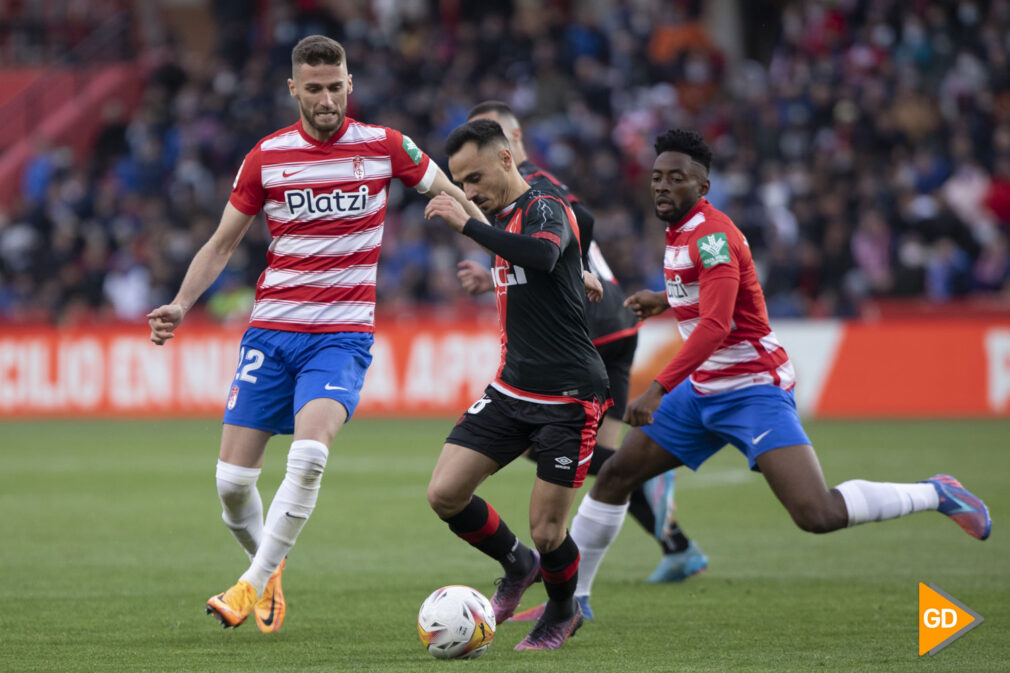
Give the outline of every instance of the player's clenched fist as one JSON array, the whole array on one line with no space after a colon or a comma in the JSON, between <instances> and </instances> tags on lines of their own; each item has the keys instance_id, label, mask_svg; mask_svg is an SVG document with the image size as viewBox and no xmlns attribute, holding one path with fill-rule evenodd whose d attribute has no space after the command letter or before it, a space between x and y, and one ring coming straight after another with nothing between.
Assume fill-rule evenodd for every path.
<instances>
[{"instance_id":1,"label":"player's clenched fist","mask_svg":"<svg viewBox=\"0 0 1010 673\"><path fill-rule=\"evenodd\" d=\"M601 283L599 280L591 271L585 270L583 273L584 286L588 299L592 302L601 302L603 295L603 288Z\"/></svg>"},{"instance_id":2,"label":"player's clenched fist","mask_svg":"<svg viewBox=\"0 0 1010 673\"><path fill-rule=\"evenodd\" d=\"M469 260L464 260L458 263L457 277L460 281L464 291L471 295L476 295L493 290L493 282L491 273L481 265L476 262Z\"/></svg>"},{"instance_id":3,"label":"player's clenched fist","mask_svg":"<svg viewBox=\"0 0 1010 673\"><path fill-rule=\"evenodd\" d=\"M658 382L653 381L647 390L628 405L624 414L623 421L634 427L653 424L653 414L659 406L666 391Z\"/></svg>"},{"instance_id":4,"label":"player's clenched fist","mask_svg":"<svg viewBox=\"0 0 1010 673\"><path fill-rule=\"evenodd\" d=\"M624 306L629 308L642 320L659 314L665 311L669 306L665 293L646 290L642 290L631 295L624 302Z\"/></svg>"},{"instance_id":5,"label":"player's clenched fist","mask_svg":"<svg viewBox=\"0 0 1010 673\"><path fill-rule=\"evenodd\" d=\"M169 339L174 338L173 330L180 324L184 316L184 312L181 306L173 304L161 306L150 312L147 316L151 330L150 340L157 345L162 345Z\"/></svg>"},{"instance_id":6,"label":"player's clenched fist","mask_svg":"<svg viewBox=\"0 0 1010 673\"><path fill-rule=\"evenodd\" d=\"M455 199L444 192L442 192L430 200L425 209L425 219L431 219L437 216L443 219L458 232L462 232L464 226L469 218L469 216L460 203Z\"/></svg>"}]
</instances>

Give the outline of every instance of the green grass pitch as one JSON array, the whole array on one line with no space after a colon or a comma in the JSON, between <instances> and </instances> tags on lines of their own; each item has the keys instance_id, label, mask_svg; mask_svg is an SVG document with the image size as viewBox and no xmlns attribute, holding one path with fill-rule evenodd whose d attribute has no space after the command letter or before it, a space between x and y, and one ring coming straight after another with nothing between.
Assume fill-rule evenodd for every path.
<instances>
[{"instance_id":1,"label":"green grass pitch","mask_svg":"<svg viewBox=\"0 0 1010 673\"><path fill-rule=\"evenodd\" d=\"M505 623L485 657L471 662L438 662L421 649L415 630L416 611L427 593L444 584L463 583L491 595L498 567L456 538L430 511L425 500L426 481L451 421L359 420L348 425L334 444L317 509L290 557L284 583L289 615L281 633L264 637L251 621L237 630L224 631L203 610L206 597L229 586L246 567L246 559L221 522L213 476L220 426L212 421L160 422L19 422L0 425L0 671L90 672L437 671L796 671L1008 671L1010 661L1010 421L809 422L829 485L854 477L906 482L949 471L988 501L995 522L993 536L984 544L968 537L952 522L933 512L816 537L800 532L737 451L726 448L698 472L678 477L677 498L681 523L710 557L709 571L680 585L649 586L642 581L658 561L658 546L629 520L598 576L592 602L597 615L559 652L512 652L529 625ZM933 657L917 657L917 582L932 582L985 617L984 623ZM534 466L522 460L491 478L479 491L528 542L527 505ZM272 440L259 487L267 504L283 474L286 438ZM543 588L535 584L522 607L544 600Z\"/></svg>"}]
</instances>

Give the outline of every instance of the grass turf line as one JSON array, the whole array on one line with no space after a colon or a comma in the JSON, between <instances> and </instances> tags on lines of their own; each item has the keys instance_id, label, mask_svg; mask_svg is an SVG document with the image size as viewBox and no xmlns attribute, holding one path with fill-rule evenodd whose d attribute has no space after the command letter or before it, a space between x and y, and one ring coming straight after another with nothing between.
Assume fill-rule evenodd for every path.
<instances>
[{"instance_id":1,"label":"grass turf line","mask_svg":"<svg viewBox=\"0 0 1010 673\"><path fill-rule=\"evenodd\" d=\"M413 627L417 609L428 592L447 583L470 584L490 596L498 567L454 537L426 506L426 482L451 421L360 420L349 424L335 442L316 511L291 556L284 583L290 610L282 633L264 637L252 623L225 632L202 612L206 597L231 585L248 564L221 522L213 478L220 427L215 421L0 423L0 563L5 579L0 588L0 671L78 671L443 671L448 666L500 671L998 671L1010 660L1010 539L1001 526L1010 511L1008 421L812 422L806 426L818 449L829 485L854 477L903 482L948 470L988 501L995 521L993 538L981 544L935 513L818 536L798 531L758 474L747 473L744 458L728 447L697 472L678 476L678 507L681 524L710 557L710 571L681 585L648 586L642 582L658 561L658 546L629 520L600 571L591 603L598 616L558 653L512 653L529 624L503 624L486 656L466 664L436 661L422 650ZM917 583L934 583L981 614L986 622L934 657L917 657ZM533 464L523 460L494 476L480 490L525 541ZM273 439L259 485L267 505L283 475L287 440ZM543 588L535 584L522 607L544 600Z\"/></svg>"}]
</instances>

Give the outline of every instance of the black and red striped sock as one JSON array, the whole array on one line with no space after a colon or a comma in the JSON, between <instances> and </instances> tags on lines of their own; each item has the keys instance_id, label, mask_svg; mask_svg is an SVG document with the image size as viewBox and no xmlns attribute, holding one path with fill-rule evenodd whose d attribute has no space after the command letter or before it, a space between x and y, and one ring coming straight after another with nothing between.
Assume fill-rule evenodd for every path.
<instances>
[{"instance_id":1,"label":"black and red striped sock","mask_svg":"<svg viewBox=\"0 0 1010 673\"><path fill-rule=\"evenodd\" d=\"M510 575L526 575L530 570L533 557L531 550L521 544L492 506L477 496L473 496L462 511L451 517L444 519L455 534L482 552L501 563L506 573Z\"/></svg>"},{"instance_id":2,"label":"black and red striped sock","mask_svg":"<svg viewBox=\"0 0 1010 673\"><path fill-rule=\"evenodd\" d=\"M541 555L541 566L544 585L549 599L545 611L545 620L558 621L570 618L574 612L575 607L573 599L576 586L580 556L578 548L571 535L566 532L566 537L557 549Z\"/></svg>"}]
</instances>

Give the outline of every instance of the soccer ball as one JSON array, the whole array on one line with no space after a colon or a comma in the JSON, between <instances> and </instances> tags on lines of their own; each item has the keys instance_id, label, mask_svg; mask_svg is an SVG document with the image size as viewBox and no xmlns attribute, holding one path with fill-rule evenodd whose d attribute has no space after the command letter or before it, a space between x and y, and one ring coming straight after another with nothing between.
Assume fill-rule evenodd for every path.
<instances>
[{"instance_id":1,"label":"soccer ball","mask_svg":"<svg viewBox=\"0 0 1010 673\"><path fill-rule=\"evenodd\" d=\"M417 627L421 642L432 655L440 659L470 659L478 657L487 650L495 634L496 624L493 609L487 598L471 587L459 585L449 585L436 590L422 603L418 614Z\"/></svg>"}]
</instances>

